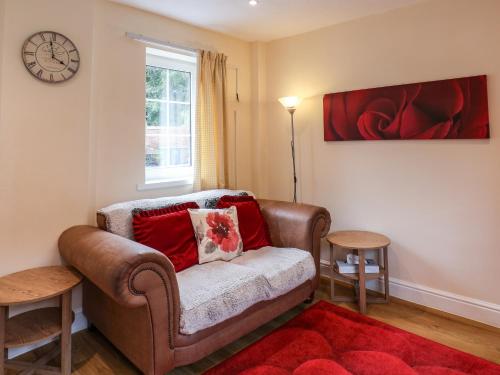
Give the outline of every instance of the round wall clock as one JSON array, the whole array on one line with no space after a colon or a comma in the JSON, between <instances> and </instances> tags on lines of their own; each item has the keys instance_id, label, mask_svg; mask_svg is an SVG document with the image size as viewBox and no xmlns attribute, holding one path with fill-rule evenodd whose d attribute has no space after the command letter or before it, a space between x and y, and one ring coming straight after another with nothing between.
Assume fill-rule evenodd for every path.
<instances>
[{"instance_id":1,"label":"round wall clock","mask_svg":"<svg viewBox=\"0 0 500 375\"><path fill-rule=\"evenodd\" d=\"M25 42L22 49L22 56L24 64L30 73L39 80L50 83L58 83L66 81L72 78L77 72L79 68L80 62L79 52L73 42L65 36L59 33L51 31L41 31L30 36Z\"/></svg>"}]
</instances>

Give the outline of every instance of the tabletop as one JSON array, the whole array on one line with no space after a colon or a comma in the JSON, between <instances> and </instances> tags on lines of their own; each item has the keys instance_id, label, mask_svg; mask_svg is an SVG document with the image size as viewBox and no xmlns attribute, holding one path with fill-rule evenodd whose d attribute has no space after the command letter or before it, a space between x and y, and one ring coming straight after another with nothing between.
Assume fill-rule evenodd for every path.
<instances>
[{"instance_id":1,"label":"tabletop","mask_svg":"<svg viewBox=\"0 0 500 375\"><path fill-rule=\"evenodd\" d=\"M383 248L390 245L390 239L384 235L377 233L365 231L338 231L332 233L327 236L327 241L333 245L347 249L351 249L366 250Z\"/></svg>"},{"instance_id":2,"label":"tabletop","mask_svg":"<svg viewBox=\"0 0 500 375\"><path fill-rule=\"evenodd\" d=\"M81 282L83 278L77 271L72 268L63 266L48 266L21 271L0 277L0 306L5 306L35 302L61 295L72 289Z\"/></svg>"}]
</instances>

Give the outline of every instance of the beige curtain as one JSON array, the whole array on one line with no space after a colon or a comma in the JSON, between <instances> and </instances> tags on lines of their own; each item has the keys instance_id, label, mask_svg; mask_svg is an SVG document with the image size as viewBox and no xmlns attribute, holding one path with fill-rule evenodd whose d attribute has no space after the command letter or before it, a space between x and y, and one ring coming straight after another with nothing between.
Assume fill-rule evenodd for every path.
<instances>
[{"instance_id":1,"label":"beige curtain","mask_svg":"<svg viewBox=\"0 0 500 375\"><path fill-rule=\"evenodd\" d=\"M194 178L194 190L200 190L222 188L228 187L227 151L227 128L228 124L227 105L227 80L226 55L207 51L199 51L198 60L198 74L196 124L195 139Z\"/></svg>"}]
</instances>

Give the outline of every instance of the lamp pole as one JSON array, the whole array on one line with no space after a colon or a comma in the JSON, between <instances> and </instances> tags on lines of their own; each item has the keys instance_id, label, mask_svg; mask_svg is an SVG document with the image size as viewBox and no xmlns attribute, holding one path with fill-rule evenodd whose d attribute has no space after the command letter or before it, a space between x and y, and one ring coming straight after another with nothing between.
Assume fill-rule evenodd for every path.
<instances>
[{"instance_id":1,"label":"lamp pole","mask_svg":"<svg viewBox=\"0 0 500 375\"><path fill-rule=\"evenodd\" d=\"M297 201L297 180L296 169L295 154L294 133L294 113L296 109L294 108L288 108L288 110L291 116L291 129L292 133L291 144L292 159L293 169L294 194L293 202L296 203Z\"/></svg>"},{"instance_id":2,"label":"lamp pole","mask_svg":"<svg viewBox=\"0 0 500 375\"><path fill-rule=\"evenodd\" d=\"M291 116L291 129L292 133L291 140L291 146L293 169L294 195L293 200L294 203L297 203L297 181L298 181L296 172L295 149L294 123L294 114L298 105L299 105L302 100L300 97L294 96L289 96L287 97L282 97L277 100L283 105L283 107L289 112Z\"/></svg>"}]
</instances>

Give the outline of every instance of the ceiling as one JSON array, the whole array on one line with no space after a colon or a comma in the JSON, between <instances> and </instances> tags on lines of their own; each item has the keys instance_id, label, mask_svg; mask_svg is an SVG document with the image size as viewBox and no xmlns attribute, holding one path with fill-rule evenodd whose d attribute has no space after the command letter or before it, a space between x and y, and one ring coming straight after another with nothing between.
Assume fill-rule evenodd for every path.
<instances>
[{"instance_id":1,"label":"ceiling","mask_svg":"<svg viewBox=\"0 0 500 375\"><path fill-rule=\"evenodd\" d=\"M258 5L254 7L250 6L247 0L112 0L112 1L128 5L212 30L228 34L247 41L267 41L298 34L354 19L359 18L415 3L422 0L258 0Z\"/></svg>"}]
</instances>

